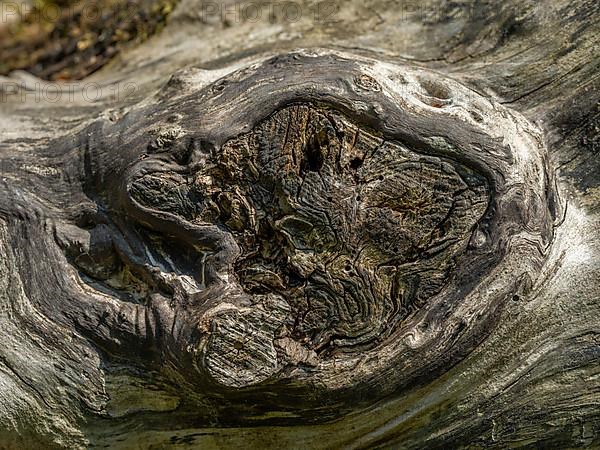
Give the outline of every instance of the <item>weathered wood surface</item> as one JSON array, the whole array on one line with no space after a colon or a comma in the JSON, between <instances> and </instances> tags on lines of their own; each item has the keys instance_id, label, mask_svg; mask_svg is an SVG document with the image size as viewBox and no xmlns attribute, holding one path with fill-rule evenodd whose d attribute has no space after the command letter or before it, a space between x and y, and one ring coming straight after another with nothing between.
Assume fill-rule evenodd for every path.
<instances>
[{"instance_id":1,"label":"weathered wood surface","mask_svg":"<svg viewBox=\"0 0 600 450\"><path fill-rule=\"evenodd\" d=\"M264 2L261 20L244 20L245 4L227 11L195 0L181 2L164 32L85 80L58 88L19 73L1 82L0 312L0 445L8 448L109 446L117 448L319 448L594 447L600 445L600 313L598 129L599 7L594 1L436 3L412 5L391 2L297 3L299 16Z\"/></svg>"}]
</instances>

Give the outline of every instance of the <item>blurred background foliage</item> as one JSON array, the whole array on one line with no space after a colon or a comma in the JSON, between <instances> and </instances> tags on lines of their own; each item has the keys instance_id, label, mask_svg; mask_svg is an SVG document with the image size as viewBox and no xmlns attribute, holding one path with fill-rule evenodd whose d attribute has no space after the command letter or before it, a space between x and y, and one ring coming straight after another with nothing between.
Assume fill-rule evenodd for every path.
<instances>
[{"instance_id":1,"label":"blurred background foliage","mask_svg":"<svg viewBox=\"0 0 600 450\"><path fill-rule=\"evenodd\" d=\"M161 30L178 0L95 0L91 1L71 0L11 0L0 2L3 17L0 26L0 75L6 75L15 70L25 70L38 77L48 80L80 80L100 68L127 46L139 43Z\"/></svg>"}]
</instances>

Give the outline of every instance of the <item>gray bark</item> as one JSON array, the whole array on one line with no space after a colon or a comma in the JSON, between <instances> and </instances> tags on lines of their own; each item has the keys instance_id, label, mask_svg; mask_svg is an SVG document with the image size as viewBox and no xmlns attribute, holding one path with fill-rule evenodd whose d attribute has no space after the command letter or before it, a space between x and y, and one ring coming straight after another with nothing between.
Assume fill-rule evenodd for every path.
<instances>
[{"instance_id":1,"label":"gray bark","mask_svg":"<svg viewBox=\"0 0 600 450\"><path fill-rule=\"evenodd\" d=\"M249 3L227 8L190 0L181 3L163 32L81 82L61 84L46 83L20 72L0 81L0 185L0 446L14 448L58 447L173 448L419 448L594 447L600 445L600 264L598 148L598 65L599 6L594 2L429 2L413 6L384 1L297 3L299 15L279 4L261 3L261 20L249 20Z\"/></svg>"}]
</instances>

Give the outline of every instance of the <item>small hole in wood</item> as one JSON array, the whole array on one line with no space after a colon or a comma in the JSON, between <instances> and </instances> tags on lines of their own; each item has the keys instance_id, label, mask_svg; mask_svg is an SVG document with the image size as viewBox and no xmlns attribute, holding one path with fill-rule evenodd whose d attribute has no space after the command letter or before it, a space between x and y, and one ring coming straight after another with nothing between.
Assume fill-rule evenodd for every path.
<instances>
[{"instance_id":1,"label":"small hole in wood","mask_svg":"<svg viewBox=\"0 0 600 450\"><path fill-rule=\"evenodd\" d=\"M362 166L363 162L363 160L357 157L357 158L352 159L350 162L350 167L355 170L356 170Z\"/></svg>"}]
</instances>

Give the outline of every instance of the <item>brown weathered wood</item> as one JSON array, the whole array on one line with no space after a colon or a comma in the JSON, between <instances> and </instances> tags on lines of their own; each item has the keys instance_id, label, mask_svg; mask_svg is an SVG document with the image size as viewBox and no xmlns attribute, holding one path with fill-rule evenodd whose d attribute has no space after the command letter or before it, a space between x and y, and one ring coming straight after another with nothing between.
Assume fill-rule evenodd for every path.
<instances>
[{"instance_id":1,"label":"brown weathered wood","mask_svg":"<svg viewBox=\"0 0 600 450\"><path fill-rule=\"evenodd\" d=\"M593 1L436 3L400 6L385 2L320 4L328 13L311 3L297 3L302 15L294 21L271 5L271 17L243 21L248 2L232 13L194 0L180 3L165 31L84 81L56 85L20 72L2 80L0 230L0 446L11 448L58 447L332 448L591 447L600 445L598 182L598 7Z\"/></svg>"}]
</instances>

